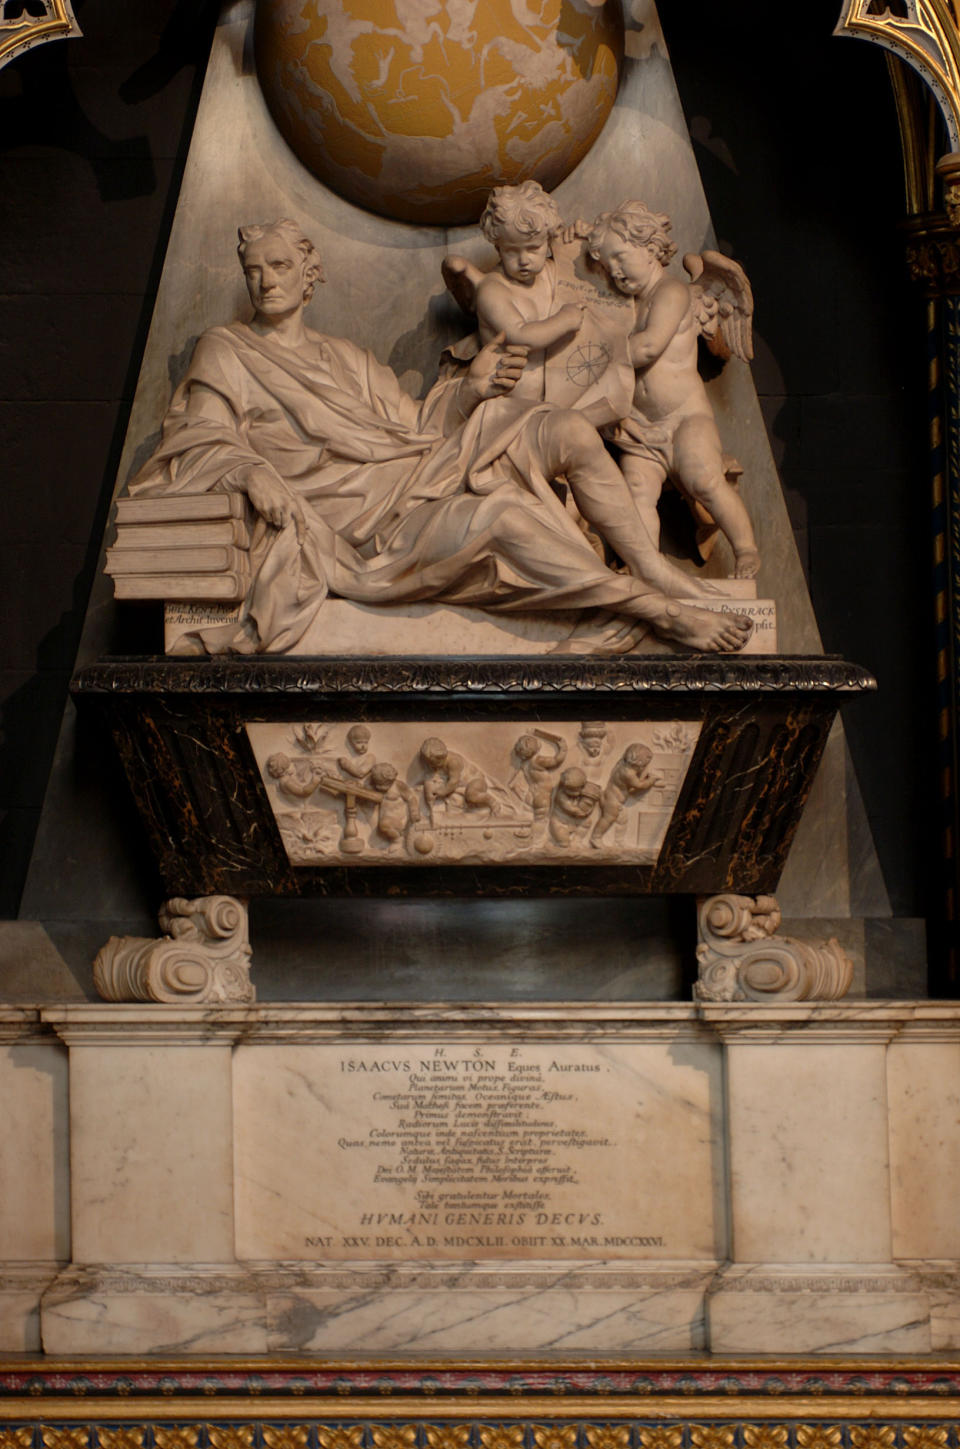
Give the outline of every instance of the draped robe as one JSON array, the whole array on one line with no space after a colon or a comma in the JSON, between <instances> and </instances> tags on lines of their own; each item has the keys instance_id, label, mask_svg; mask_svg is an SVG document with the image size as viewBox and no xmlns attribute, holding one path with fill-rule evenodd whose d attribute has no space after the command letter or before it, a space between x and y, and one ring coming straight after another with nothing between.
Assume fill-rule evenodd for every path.
<instances>
[{"instance_id":1,"label":"draped robe","mask_svg":"<svg viewBox=\"0 0 960 1449\"><path fill-rule=\"evenodd\" d=\"M505 396L481 402L465 417L461 410L462 382L457 376L439 381L421 403L405 394L391 370L352 342L308 333L308 347L296 351L239 323L203 333L164 420L161 444L128 489L140 497L211 491L245 491L250 476L267 476L301 501L307 527L274 526L258 516L251 542L252 581L237 626L204 632L206 648L293 652L329 593L367 604L433 601L512 611L604 609L636 615L638 601L652 595L648 586L605 569L545 478L539 430L550 408Z\"/></svg>"}]
</instances>

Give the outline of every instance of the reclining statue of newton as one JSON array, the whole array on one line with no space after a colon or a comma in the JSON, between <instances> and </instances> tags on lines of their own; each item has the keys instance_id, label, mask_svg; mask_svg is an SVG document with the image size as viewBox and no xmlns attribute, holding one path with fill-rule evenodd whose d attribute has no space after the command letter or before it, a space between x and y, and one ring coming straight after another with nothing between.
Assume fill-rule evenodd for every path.
<instances>
[{"instance_id":1,"label":"reclining statue of newton","mask_svg":"<svg viewBox=\"0 0 960 1449\"><path fill-rule=\"evenodd\" d=\"M322 275L319 254L293 221L241 228L239 252L254 313L252 322L214 327L202 335L166 415L160 447L128 487L139 498L218 491L244 493L256 517L251 542L251 583L237 621L200 630L179 640L179 652L294 653L329 594L366 604L445 603L494 611L601 610L688 649L727 652L742 648L753 626L742 614L709 612L677 601L704 588L662 557L595 428L578 412L511 398L527 352L497 340L483 348L467 370L442 378L419 403L403 392L393 372L357 345L307 328L303 311ZM564 478L583 517L623 559L629 573L606 568L549 484Z\"/></svg>"}]
</instances>

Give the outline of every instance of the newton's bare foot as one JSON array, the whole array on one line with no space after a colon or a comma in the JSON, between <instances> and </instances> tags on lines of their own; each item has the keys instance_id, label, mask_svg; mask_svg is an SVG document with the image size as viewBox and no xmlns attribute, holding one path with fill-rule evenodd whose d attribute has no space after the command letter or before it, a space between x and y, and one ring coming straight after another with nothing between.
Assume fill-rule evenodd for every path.
<instances>
[{"instance_id":1,"label":"newton's bare foot","mask_svg":"<svg viewBox=\"0 0 960 1449\"><path fill-rule=\"evenodd\" d=\"M736 652L744 647L753 629L753 622L748 616L736 613L718 613L671 602L652 623L657 635L693 650L704 652Z\"/></svg>"},{"instance_id":2,"label":"newton's bare foot","mask_svg":"<svg viewBox=\"0 0 960 1449\"><path fill-rule=\"evenodd\" d=\"M759 571L761 562L759 552L755 549L745 549L737 552L735 558L735 566L733 577L740 579L751 579L756 577Z\"/></svg>"}]
</instances>

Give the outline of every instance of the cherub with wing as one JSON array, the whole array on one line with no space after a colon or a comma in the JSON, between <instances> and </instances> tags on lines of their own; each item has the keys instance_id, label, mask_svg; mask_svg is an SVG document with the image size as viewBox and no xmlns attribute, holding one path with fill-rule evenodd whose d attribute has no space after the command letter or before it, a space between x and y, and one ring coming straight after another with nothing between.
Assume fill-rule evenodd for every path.
<instances>
[{"instance_id":1,"label":"cherub with wing","mask_svg":"<svg viewBox=\"0 0 960 1449\"><path fill-rule=\"evenodd\" d=\"M637 321L628 346L637 377L630 416L602 431L621 451L621 468L650 535L659 539L658 501L664 480L671 479L694 504L706 509L729 540L735 555L734 577L753 578L761 562L746 505L727 479L722 445L706 390L698 370L698 337L702 335L711 351L719 357L752 357L751 326L753 303L748 279L737 263L712 250L683 257L690 283L668 276L665 269L676 251L667 216L634 199L597 218L586 239L589 253L603 267L618 290L635 299Z\"/></svg>"}]
</instances>

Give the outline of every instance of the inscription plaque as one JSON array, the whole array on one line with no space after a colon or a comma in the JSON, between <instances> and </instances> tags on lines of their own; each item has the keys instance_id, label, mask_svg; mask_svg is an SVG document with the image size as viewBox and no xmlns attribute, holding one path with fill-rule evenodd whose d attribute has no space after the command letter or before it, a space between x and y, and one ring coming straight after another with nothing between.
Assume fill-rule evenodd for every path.
<instances>
[{"instance_id":1,"label":"inscription plaque","mask_svg":"<svg viewBox=\"0 0 960 1449\"><path fill-rule=\"evenodd\" d=\"M665 1044L404 1044L257 1048L238 1051L238 1240L240 1257L321 1260L380 1259L426 1260L635 1258L668 1259L716 1256L719 1228L713 1144L719 1081L711 1047L686 1045L680 1063Z\"/></svg>"}]
</instances>

